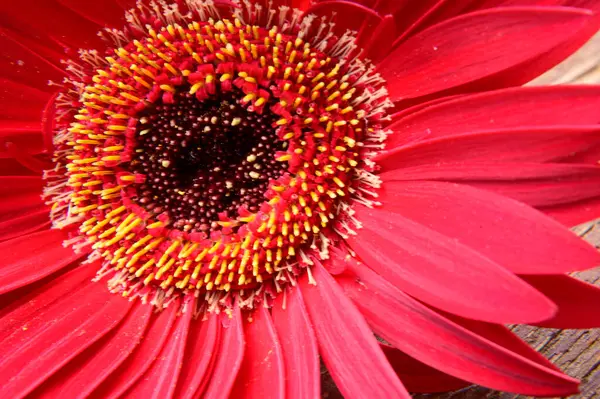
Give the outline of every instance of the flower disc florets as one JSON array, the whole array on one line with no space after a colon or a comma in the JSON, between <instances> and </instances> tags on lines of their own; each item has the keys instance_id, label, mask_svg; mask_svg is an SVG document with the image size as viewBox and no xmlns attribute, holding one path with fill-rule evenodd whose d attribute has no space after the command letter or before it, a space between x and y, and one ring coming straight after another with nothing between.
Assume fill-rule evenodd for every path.
<instances>
[{"instance_id":1,"label":"flower disc florets","mask_svg":"<svg viewBox=\"0 0 600 399\"><path fill-rule=\"evenodd\" d=\"M57 102L60 113L55 140L57 168L47 173L48 194L54 203L53 219L57 228L76 223L79 228L72 241L75 246L92 245L93 259L104 258L102 273L115 273L109 285L113 291L162 299L183 294L204 295L208 303L222 302L233 290L250 306L265 293L273 293L308 268L312 256L326 257L329 244L352 229L346 225L352 200L367 201L376 182L370 173L368 149L385 139L378 123L387 105L381 79L361 62L349 58L355 51L347 37L337 37L286 6L260 17L260 8L242 4L226 12L207 2L187 1L184 11L178 7L140 6L129 14L130 25L124 32L110 32L118 46L103 58L94 52L82 52L83 65L71 64L73 91L63 93Z\"/></svg>"}]
</instances>

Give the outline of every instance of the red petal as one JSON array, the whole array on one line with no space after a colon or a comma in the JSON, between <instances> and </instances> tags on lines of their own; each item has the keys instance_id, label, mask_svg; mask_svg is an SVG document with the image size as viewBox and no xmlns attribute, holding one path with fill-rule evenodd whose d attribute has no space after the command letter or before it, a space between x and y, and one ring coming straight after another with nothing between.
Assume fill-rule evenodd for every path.
<instances>
[{"instance_id":1,"label":"red petal","mask_svg":"<svg viewBox=\"0 0 600 399\"><path fill-rule=\"evenodd\" d=\"M572 227L591 220L597 219L600 214L600 198L588 201L583 201L575 204L571 204L564 206L559 206L547 208L543 208L544 213L555 219L566 226Z\"/></svg>"},{"instance_id":2,"label":"red petal","mask_svg":"<svg viewBox=\"0 0 600 399\"><path fill-rule=\"evenodd\" d=\"M308 399L320 397L320 379L319 354L315 334L305 307L300 289L290 289L284 294L278 295L272 308L272 315L274 324L281 342L283 358L285 367L286 387L285 398L290 399Z\"/></svg>"},{"instance_id":3,"label":"red petal","mask_svg":"<svg viewBox=\"0 0 600 399\"><path fill-rule=\"evenodd\" d=\"M308 312L314 326L321 356L332 377L343 396L349 398L411 398L387 361L374 336L363 317L337 284L318 261L315 265L311 270L316 281L316 285L310 284L307 272L302 276L298 283L303 295Z\"/></svg>"},{"instance_id":4,"label":"red petal","mask_svg":"<svg viewBox=\"0 0 600 399\"><path fill-rule=\"evenodd\" d=\"M187 344L185 355L185 363L194 367L182 367L180 377L178 382L175 396L176 398L189 399L194 398L202 383L209 374L209 371L216 358L218 351L218 343L221 333L221 323L218 316L213 313L208 313L205 320L196 320L191 323L191 328L188 335Z\"/></svg>"},{"instance_id":5,"label":"red petal","mask_svg":"<svg viewBox=\"0 0 600 399\"><path fill-rule=\"evenodd\" d=\"M245 343L244 332L241 313L239 307L236 302L232 316L222 313L221 319L224 329L224 335L221 342L221 346L215 368L206 391L203 396L204 399L228 398L243 362L246 342Z\"/></svg>"},{"instance_id":6,"label":"red petal","mask_svg":"<svg viewBox=\"0 0 600 399\"><path fill-rule=\"evenodd\" d=\"M515 128L587 125L593 125L600 122L600 86L555 86L553 87L535 87L513 88L459 97L424 109L394 123L389 128L396 133L387 138L386 144L389 149L400 145L417 141L474 132L501 130ZM460 110L460 118L457 118L457 110Z\"/></svg>"},{"instance_id":7,"label":"red petal","mask_svg":"<svg viewBox=\"0 0 600 399\"><path fill-rule=\"evenodd\" d=\"M366 59L370 59L373 63L377 63L381 59L382 59L391 51L392 45L390 38L395 36L396 32L396 27L394 18L390 15L386 15L381 21L374 30L370 33L370 37L364 47L364 52L361 56Z\"/></svg>"},{"instance_id":8,"label":"red petal","mask_svg":"<svg viewBox=\"0 0 600 399\"><path fill-rule=\"evenodd\" d=\"M250 344L246 348L243 361L230 396L234 398L283 398L285 394L285 378L283 360L281 348L269 311L266 307L260 305L251 315L252 319L244 321L244 335Z\"/></svg>"},{"instance_id":9,"label":"red petal","mask_svg":"<svg viewBox=\"0 0 600 399\"><path fill-rule=\"evenodd\" d=\"M80 266L65 274L47 282L5 308L3 308L0 314L0 337L7 337L8 332L25 325L31 319L56 301L61 300L77 290L90 284L100 264L93 264Z\"/></svg>"},{"instance_id":10,"label":"red petal","mask_svg":"<svg viewBox=\"0 0 600 399\"><path fill-rule=\"evenodd\" d=\"M371 33L377 29L382 20L381 16L371 9L355 2L340 0L328 0L313 3L305 12L305 15L315 15L317 19L324 18L324 21L331 21L336 25L332 25L333 32L339 37L348 31L354 31L358 32L358 36L355 41L360 45L367 39ZM317 33L318 27L314 31L308 34L313 35Z\"/></svg>"},{"instance_id":11,"label":"red petal","mask_svg":"<svg viewBox=\"0 0 600 399\"><path fill-rule=\"evenodd\" d=\"M484 0L479 2L476 6L479 9L495 7L512 6L534 5L547 6L569 6L593 9L600 7L600 5L597 0Z\"/></svg>"},{"instance_id":12,"label":"red petal","mask_svg":"<svg viewBox=\"0 0 600 399\"><path fill-rule=\"evenodd\" d=\"M52 46L58 44L69 48L74 55L79 48L87 49L92 48L103 49L107 45L97 35L100 27L70 10L60 5L54 0L47 0L42 2L35 0L22 0L18 2L8 2L4 4L2 17L0 21L2 25L24 36L33 38L45 45Z\"/></svg>"},{"instance_id":13,"label":"red petal","mask_svg":"<svg viewBox=\"0 0 600 399\"><path fill-rule=\"evenodd\" d=\"M16 121L6 120L0 121L0 140L5 143L11 143L16 146L23 149L27 154L40 154L45 150L43 136L41 131L40 121L38 117L36 120L28 121ZM10 151L3 150L0 151L0 157L5 156L10 157Z\"/></svg>"},{"instance_id":14,"label":"red petal","mask_svg":"<svg viewBox=\"0 0 600 399\"><path fill-rule=\"evenodd\" d=\"M2 262L0 266L0 293L4 293L21 287L41 279L63 268L84 255L82 254L75 254L72 249L63 247L62 243L67 237L64 232L56 230L46 230L0 243L0 258Z\"/></svg>"},{"instance_id":15,"label":"red petal","mask_svg":"<svg viewBox=\"0 0 600 399\"><path fill-rule=\"evenodd\" d=\"M0 176L0 193L3 197L7 195L16 191L22 192L33 193L37 193L41 195L41 192L44 185L41 176Z\"/></svg>"},{"instance_id":16,"label":"red petal","mask_svg":"<svg viewBox=\"0 0 600 399\"><path fill-rule=\"evenodd\" d=\"M7 349L19 344L31 334L24 335L23 331L35 332L41 329L58 313L62 312L65 308L69 308L75 302L85 296L85 292L95 290L97 286L91 279L80 281L80 285L69 291L65 290L64 295L49 302L40 297L29 299L29 303L25 304L23 311L21 311L20 301L10 308L4 320L9 325L1 327L6 332L1 338L3 344ZM18 319L10 319L16 315ZM2 364L2 359L0 356L0 364ZM35 304L40 301L40 305Z\"/></svg>"},{"instance_id":17,"label":"red petal","mask_svg":"<svg viewBox=\"0 0 600 399\"><path fill-rule=\"evenodd\" d=\"M32 172L21 164L14 158L4 158L0 157L0 177L12 175L31 176ZM39 175L37 172L35 175Z\"/></svg>"},{"instance_id":18,"label":"red petal","mask_svg":"<svg viewBox=\"0 0 600 399\"><path fill-rule=\"evenodd\" d=\"M442 22L462 13L468 5L474 1L472 0L438 0L417 20L399 37L393 43L394 48L398 46L404 39L409 38L417 32L437 23Z\"/></svg>"},{"instance_id":19,"label":"red petal","mask_svg":"<svg viewBox=\"0 0 600 399\"><path fill-rule=\"evenodd\" d=\"M439 371L421 362L390 346L384 344L380 344L381 347L391 365L409 392L416 393L431 393L455 391L470 385L470 383L461 380Z\"/></svg>"},{"instance_id":20,"label":"red petal","mask_svg":"<svg viewBox=\"0 0 600 399\"><path fill-rule=\"evenodd\" d=\"M598 287L564 275L541 275L539 276L525 276L524 279L530 284L543 293L558 305L558 313L550 319L537 323L539 325L544 327L566 329L588 329L600 327L600 288Z\"/></svg>"},{"instance_id":21,"label":"red petal","mask_svg":"<svg viewBox=\"0 0 600 399\"><path fill-rule=\"evenodd\" d=\"M0 219L5 220L25 215L35 211L35 209L44 206L40 196L42 192L20 192L15 190L12 194L3 195L0 199Z\"/></svg>"},{"instance_id":22,"label":"red petal","mask_svg":"<svg viewBox=\"0 0 600 399\"><path fill-rule=\"evenodd\" d=\"M453 238L459 243L470 247L513 272L523 274L552 274L592 268L600 264L600 253L592 246L582 240L563 226L530 207L505 197L481 190L462 185L440 182L385 182L380 197L386 208L391 208L412 220Z\"/></svg>"},{"instance_id":23,"label":"red petal","mask_svg":"<svg viewBox=\"0 0 600 399\"><path fill-rule=\"evenodd\" d=\"M126 360L140 342L149 322L153 307L140 301L134 301L132 309L120 325L60 370L34 393L34 397L65 398L84 398L89 396L95 388Z\"/></svg>"},{"instance_id":24,"label":"red petal","mask_svg":"<svg viewBox=\"0 0 600 399\"><path fill-rule=\"evenodd\" d=\"M384 0L382 1L377 1L373 6L376 10L382 14L392 14L395 16L399 37L405 36L409 31L413 31L415 26L419 25L424 16L428 14L441 0L422 0L417 2L409 0Z\"/></svg>"},{"instance_id":25,"label":"red petal","mask_svg":"<svg viewBox=\"0 0 600 399\"><path fill-rule=\"evenodd\" d=\"M0 222L0 242L23 236L24 235L30 234L43 229L47 230L50 226L49 213L49 209L44 206L33 210L22 216L20 216Z\"/></svg>"},{"instance_id":26,"label":"red petal","mask_svg":"<svg viewBox=\"0 0 600 399\"><path fill-rule=\"evenodd\" d=\"M364 225L358 234L346 240L352 248L367 265L404 292L434 306L459 315L475 319L501 323L526 323L547 319L555 313L556 307L544 296L510 272L451 236L445 236L425 226L404 218L400 213L369 209L362 206L355 206L355 217Z\"/></svg>"},{"instance_id":27,"label":"red petal","mask_svg":"<svg viewBox=\"0 0 600 399\"><path fill-rule=\"evenodd\" d=\"M52 92L56 89L48 85L48 80L60 83L65 75L63 71L27 46L19 42L14 34L6 29L0 28L0 47L3 50L0 56L0 68L3 76L9 80L33 87Z\"/></svg>"},{"instance_id":28,"label":"red petal","mask_svg":"<svg viewBox=\"0 0 600 399\"><path fill-rule=\"evenodd\" d=\"M87 19L101 26L109 26L115 28L120 28L125 25L125 14L120 6L112 0L94 1L66 0L58 0L59 3Z\"/></svg>"},{"instance_id":29,"label":"red petal","mask_svg":"<svg viewBox=\"0 0 600 399\"><path fill-rule=\"evenodd\" d=\"M466 162L526 162L543 162L554 161L574 152L584 150L596 144L600 138L600 131L597 125L586 126L512 129L450 136L432 139L397 147L379 153L374 158L383 171L427 165Z\"/></svg>"},{"instance_id":30,"label":"red petal","mask_svg":"<svg viewBox=\"0 0 600 399\"><path fill-rule=\"evenodd\" d=\"M65 303L60 306L51 306L46 314L40 315L12 335L10 350L2 354L0 365L0 375L2 379L3 395L14 398L26 395L68 362L111 330L125 317L130 308L131 304L119 296L110 294L104 283L90 284L89 289L79 291L78 295L71 297L69 303Z\"/></svg>"},{"instance_id":31,"label":"red petal","mask_svg":"<svg viewBox=\"0 0 600 399\"><path fill-rule=\"evenodd\" d=\"M539 364L544 367L561 373L561 370L552 363L540 353L531 347L506 327L502 325L488 323L462 318L455 315L446 314L445 316L456 323L479 336L497 344L502 347L507 349L512 352Z\"/></svg>"},{"instance_id":32,"label":"red petal","mask_svg":"<svg viewBox=\"0 0 600 399\"><path fill-rule=\"evenodd\" d=\"M179 303L172 303L167 308L158 313L153 314L148 328L143 337L142 341L120 366L110 374L110 376L94 391L93 396L98 398L115 399L121 397L129 388L135 384L138 380L150 367L171 335L173 325L176 319L179 308Z\"/></svg>"},{"instance_id":33,"label":"red petal","mask_svg":"<svg viewBox=\"0 0 600 399\"><path fill-rule=\"evenodd\" d=\"M472 82L522 63L548 51L566 41L593 19L593 14L589 10L555 7L519 7L484 10L461 16L443 22L417 34L400 45L380 64L378 70L387 81L391 99L395 101L422 96ZM520 46L513 46L517 41Z\"/></svg>"},{"instance_id":34,"label":"red petal","mask_svg":"<svg viewBox=\"0 0 600 399\"><path fill-rule=\"evenodd\" d=\"M529 163L511 163L483 161L424 165L411 168L397 169L383 174L382 178L387 181L430 180L456 182L492 191L528 204L535 207L553 206L581 201L600 196L600 168L595 166L575 164Z\"/></svg>"},{"instance_id":35,"label":"red petal","mask_svg":"<svg viewBox=\"0 0 600 399\"><path fill-rule=\"evenodd\" d=\"M520 86L525 84L540 76L554 67L575 53L587 42L589 41L600 28L600 14L596 13L586 24L584 28L579 30L566 41L546 52L532 59L496 74L456 89L450 92L459 91L457 92L474 91L479 92L508 87Z\"/></svg>"},{"instance_id":36,"label":"red petal","mask_svg":"<svg viewBox=\"0 0 600 399\"><path fill-rule=\"evenodd\" d=\"M2 78L0 78L0 119L11 120L29 120L41 118L42 112L44 108L51 96L51 94L44 92L26 85Z\"/></svg>"},{"instance_id":37,"label":"red petal","mask_svg":"<svg viewBox=\"0 0 600 399\"><path fill-rule=\"evenodd\" d=\"M411 356L437 369L456 377L495 389L532 395L565 395L577 392L577 381L525 358L475 334L437 313L393 287L383 279L363 265L350 261L347 267L351 270L346 274L337 276L337 280L347 294L358 307L376 333L399 349Z\"/></svg>"},{"instance_id":38,"label":"red petal","mask_svg":"<svg viewBox=\"0 0 600 399\"><path fill-rule=\"evenodd\" d=\"M306 10L310 6L311 0L289 0L291 4L292 7L301 10Z\"/></svg>"},{"instance_id":39,"label":"red petal","mask_svg":"<svg viewBox=\"0 0 600 399\"><path fill-rule=\"evenodd\" d=\"M430 107L437 105L463 97L467 97L464 95L456 95L452 96L447 96L433 99L429 101L415 101L415 103L407 107L403 107L398 110L393 109L395 112L390 115L391 125L392 127L397 122L403 120L404 118ZM393 138L399 135L391 136L389 137ZM389 139L389 138L386 141L386 144Z\"/></svg>"},{"instance_id":40,"label":"red petal","mask_svg":"<svg viewBox=\"0 0 600 399\"><path fill-rule=\"evenodd\" d=\"M117 4L119 4L123 9L127 10L132 8L135 7L136 3L137 0L115 0Z\"/></svg>"},{"instance_id":41,"label":"red petal","mask_svg":"<svg viewBox=\"0 0 600 399\"><path fill-rule=\"evenodd\" d=\"M158 356L150 368L127 393L127 396L138 398L169 399L173 397L181 368L186 367L195 367L195 365L189 364L187 359L183 359L191 320L194 313L192 309L195 306L190 306L185 313L178 316L169 337Z\"/></svg>"},{"instance_id":42,"label":"red petal","mask_svg":"<svg viewBox=\"0 0 600 399\"><path fill-rule=\"evenodd\" d=\"M579 152L562 160L563 162L576 163L583 163L587 164L598 165L600 161L600 144L596 145L596 146L589 148L584 151Z\"/></svg>"}]
</instances>

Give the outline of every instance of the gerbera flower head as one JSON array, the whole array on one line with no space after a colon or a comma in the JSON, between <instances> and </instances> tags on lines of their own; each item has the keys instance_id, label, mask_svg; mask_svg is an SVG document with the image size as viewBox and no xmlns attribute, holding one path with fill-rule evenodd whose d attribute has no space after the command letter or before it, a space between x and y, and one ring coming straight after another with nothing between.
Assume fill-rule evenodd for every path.
<instances>
[{"instance_id":1,"label":"gerbera flower head","mask_svg":"<svg viewBox=\"0 0 600 399\"><path fill-rule=\"evenodd\" d=\"M2 47L9 49L2 66L4 89L2 121L5 161L0 179L4 196L0 232L2 314L4 358L0 362L4 396L117 397L319 397L319 354L346 397L408 397L407 390L428 391L455 389L470 381L494 388L535 395L563 395L575 392L578 386L500 325L504 323L533 323L556 327L596 327L599 291L564 274L599 265L600 254L564 227L588 219L599 210L600 87L517 88L571 53L599 28L594 1L585 8L510 6L488 2L452 6L450 2L396 3L195 0L83 3L63 0L36 4L32 11L10 5L3 26ZM65 25L43 23L26 29L20 22L29 12L49 14ZM99 41L88 33L90 23L102 28ZM425 373L429 384L423 385L407 369ZM379 344L373 332L392 345Z\"/></svg>"},{"instance_id":2,"label":"gerbera flower head","mask_svg":"<svg viewBox=\"0 0 600 399\"><path fill-rule=\"evenodd\" d=\"M375 74L372 66L346 56L355 50L354 35L334 36L330 28L317 28L314 17L301 18L301 11L285 7L264 9L256 3L234 8L229 18L219 17L217 4L194 2L156 8L142 6L126 15L130 23L126 31L107 31L115 42L124 44L103 58L95 52L81 52L82 63L69 62L71 88L57 96L57 118L55 142L56 167L47 173L47 195L53 207L54 227L77 226L72 245L91 246L93 256L105 258L105 266L99 273L115 272L109 287L128 296L136 294L156 301L184 296L203 297L207 304L230 306L236 298L249 308L280 291L311 263L311 257L327 258L331 235L350 217L349 197L367 204L374 200L371 190L379 185L367 152L380 147L385 135L380 122L390 104L382 78Z\"/></svg>"}]
</instances>

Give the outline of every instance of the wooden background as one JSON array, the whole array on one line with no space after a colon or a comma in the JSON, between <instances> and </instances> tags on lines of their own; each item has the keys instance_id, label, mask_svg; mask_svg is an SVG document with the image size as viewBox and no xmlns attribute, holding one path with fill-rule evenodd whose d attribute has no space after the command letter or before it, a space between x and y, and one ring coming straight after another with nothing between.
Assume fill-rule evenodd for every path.
<instances>
[{"instance_id":1,"label":"wooden background","mask_svg":"<svg viewBox=\"0 0 600 399\"><path fill-rule=\"evenodd\" d=\"M574 399L600 399L600 329L588 330L567 330L545 329L526 326L514 326L513 331L568 374L581 380L581 393L570 397ZM592 40L577 53L557 67L530 83L532 85L576 84L600 84L600 32ZM456 392L441 394L427 394L415 395L415 399L524 399L529 397L520 395L494 391L478 386L472 386ZM574 231L600 248L600 220L576 227ZM341 397L325 370L323 376L323 397L330 399ZM600 286L600 268L576 274L576 276L586 281Z\"/></svg>"}]
</instances>

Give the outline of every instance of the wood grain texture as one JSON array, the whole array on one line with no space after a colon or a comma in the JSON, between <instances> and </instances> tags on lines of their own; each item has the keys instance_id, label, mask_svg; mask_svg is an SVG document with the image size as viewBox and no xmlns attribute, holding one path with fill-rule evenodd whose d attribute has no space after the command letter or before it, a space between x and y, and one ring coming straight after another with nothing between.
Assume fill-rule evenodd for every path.
<instances>
[{"instance_id":1,"label":"wood grain texture","mask_svg":"<svg viewBox=\"0 0 600 399\"><path fill-rule=\"evenodd\" d=\"M527 326L512 326L513 331L537 350L542 353L568 374L581 380L581 393L570 397L572 399L600 399L600 329L588 330L562 330L538 328ZM600 84L600 32L578 52L552 70L533 81L529 85L582 84ZM427 394L415 395L414 399L524 399L530 397L491 390L477 386L472 386L456 392L441 394ZM573 230L600 248L600 220L587 223ZM323 366L322 380L323 388L323 396L329 399L342 398ZM600 286L600 268L575 274L578 278Z\"/></svg>"}]
</instances>

